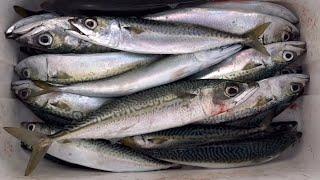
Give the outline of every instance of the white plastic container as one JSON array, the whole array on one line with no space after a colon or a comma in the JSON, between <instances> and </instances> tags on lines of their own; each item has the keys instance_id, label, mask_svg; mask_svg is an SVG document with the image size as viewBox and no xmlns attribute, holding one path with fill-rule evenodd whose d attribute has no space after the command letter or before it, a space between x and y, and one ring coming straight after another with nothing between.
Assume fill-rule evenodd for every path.
<instances>
[{"instance_id":1,"label":"white plastic container","mask_svg":"<svg viewBox=\"0 0 320 180\"><path fill-rule=\"evenodd\" d=\"M265 179L298 180L311 179L320 180L320 98L319 94L320 86L320 0L278 0L278 2L295 11L300 16L301 40L307 41L308 47L308 53L299 61L303 63L304 73L311 74L311 82L304 95L295 105L282 114L278 118L282 120L298 120L301 125L303 133L303 137L300 143L295 149L295 151L281 157L282 158L261 166L222 170L215 170L195 168L190 167L189 169L160 171L141 173L114 173L72 168L56 164L46 160L42 161L36 171L29 177L22 176L30 155L20 148L20 143L13 137L8 134L1 128L5 126L19 126L20 121L33 121L37 119L22 103L13 96L10 90L11 81L17 79L13 71L13 67L19 59L19 53L17 44L11 40L6 40L3 34L0 37L1 41L0 46L0 132L0 179L6 180L11 179L26 178L43 180L56 179L88 179L92 180L97 179L160 179L216 179L258 180ZM0 32L4 32L13 23L20 18L16 15L12 9L13 5L22 5L29 8L37 7L39 0L2 0L0 3Z\"/></svg>"}]
</instances>

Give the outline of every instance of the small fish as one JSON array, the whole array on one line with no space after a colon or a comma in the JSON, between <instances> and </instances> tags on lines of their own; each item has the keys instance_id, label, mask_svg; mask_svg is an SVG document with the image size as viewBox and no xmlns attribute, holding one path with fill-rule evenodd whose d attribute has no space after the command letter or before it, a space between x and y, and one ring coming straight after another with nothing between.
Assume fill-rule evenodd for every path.
<instances>
[{"instance_id":1,"label":"small fish","mask_svg":"<svg viewBox=\"0 0 320 180\"><path fill-rule=\"evenodd\" d=\"M264 130L259 127L253 128L242 127L238 127L219 125L188 125L183 127L166 130L148 134L130 137L125 138L120 142L127 146L137 149L145 149L166 148L196 145L211 142L225 141L229 140L240 139L250 136ZM280 129L295 129L297 126L297 122L290 122L272 123L270 127L267 132L274 131Z\"/></svg>"},{"instance_id":2,"label":"small fish","mask_svg":"<svg viewBox=\"0 0 320 180\"><path fill-rule=\"evenodd\" d=\"M191 124L206 118L215 116L221 113L222 110L227 111L240 105L246 101L258 88L256 84L252 83L250 84L224 80L196 80L194 81L183 81L161 86L131 95L116 99L106 104L96 111L92 113L76 125L65 127L65 130L51 136L30 132L21 128L7 127L4 128L7 132L25 143L32 146L33 151L25 173L27 176L33 171L52 144L56 142L67 142L73 139L111 139L120 138L159 131Z\"/></svg>"},{"instance_id":3,"label":"small fish","mask_svg":"<svg viewBox=\"0 0 320 180\"><path fill-rule=\"evenodd\" d=\"M198 7L192 8L186 8L178 9L151 15L144 18L168 23L185 23L203 26L206 27L216 29L216 30L237 35L242 35L250 31L260 25L266 23L270 23L266 30L258 36L261 43L265 44L269 44L278 42L297 40L300 34L299 30L296 26L285 20L281 18L260 13L237 10L230 9Z\"/></svg>"},{"instance_id":4,"label":"small fish","mask_svg":"<svg viewBox=\"0 0 320 180\"><path fill-rule=\"evenodd\" d=\"M110 49L102 46L98 46L78 38L72 36L66 33L66 29L73 28L68 21L74 17L55 17L50 14L48 15L37 15L26 18L19 21L14 25L9 28L6 32L6 37L15 40L23 45L51 53L91 53L110 52Z\"/></svg>"},{"instance_id":5,"label":"small fish","mask_svg":"<svg viewBox=\"0 0 320 180\"><path fill-rule=\"evenodd\" d=\"M32 109L37 109L43 112L48 112L54 115L59 116L63 118L67 118L71 119L75 121L79 121L89 113L98 109L103 105L112 100L105 98L99 98L89 97L72 94L56 92L46 94L38 95L40 91L42 91L41 87L37 86L37 83L33 83L32 81L25 80L27 81L18 81L12 83L12 89L19 99L20 99L25 103L32 107Z\"/></svg>"},{"instance_id":6,"label":"small fish","mask_svg":"<svg viewBox=\"0 0 320 180\"><path fill-rule=\"evenodd\" d=\"M233 46L211 50L203 51L192 54L185 54L168 57L158 61L156 61L146 66L141 67L120 75L105 79L89 82L79 83L61 87L51 86L45 83L41 83L45 92L59 92L72 93L86 96L101 97L117 97L132 94L147 89L170 83L184 78L220 62L230 56L241 50L242 46L240 45L233 45Z\"/></svg>"},{"instance_id":7,"label":"small fish","mask_svg":"<svg viewBox=\"0 0 320 180\"><path fill-rule=\"evenodd\" d=\"M15 70L22 79L29 79L43 81L60 84L68 84L102 79L121 74L135 68L140 67L160 59L163 56L157 55L142 55L123 52L110 52L112 53L90 54L79 55L71 54L66 55L52 54L46 54L29 57L20 62L15 66Z\"/></svg>"},{"instance_id":8,"label":"small fish","mask_svg":"<svg viewBox=\"0 0 320 180\"><path fill-rule=\"evenodd\" d=\"M306 51L306 43L297 41L292 41L288 42L284 42L271 44L265 46L270 55L271 56L266 56L257 51L253 49L248 49L240 52L234 55L222 62L215 66L213 66L193 76L192 78L197 79L228 79L242 81L257 81L274 76L275 74L286 66L294 62L298 57L303 55Z\"/></svg>"},{"instance_id":9,"label":"small fish","mask_svg":"<svg viewBox=\"0 0 320 180\"><path fill-rule=\"evenodd\" d=\"M299 18L291 11L285 7L281 5L274 3L269 2L253 1L222 1L218 2L210 2L202 5L199 7L206 8L225 9L230 10L234 10L250 12L255 12L272 16L276 16L280 18L282 18L294 24L298 23L299 22Z\"/></svg>"},{"instance_id":10,"label":"small fish","mask_svg":"<svg viewBox=\"0 0 320 180\"><path fill-rule=\"evenodd\" d=\"M200 51L236 44L244 44L252 47L268 55L268 53L262 44L257 40L269 26L272 22L259 23L248 32L241 35L235 35L205 27L187 24L156 21L137 18L130 18L94 17L92 18L75 18L68 20L73 27L73 28L66 31L76 37L98 45L105 46L114 49L136 53L151 54L177 54L194 53Z\"/></svg>"},{"instance_id":11,"label":"small fish","mask_svg":"<svg viewBox=\"0 0 320 180\"><path fill-rule=\"evenodd\" d=\"M284 103L292 102L294 100L302 94L305 86L307 85L310 79L309 75L297 74L287 74L289 75L284 75L273 77L259 81L259 90L254 93L246 102L232 109L213 117L200 122L200 124L213 124L231 122L237 122L244 118L245 119L249 118L249 120L257 117L259 114L275 108ZM275 115L271 114L268 122L264 122L263 126L267 127ZM262 117L263 120L267 117Z\"/></svg>"},{"instance_id":12,"label":"small fish","mask_svg":"<svg viewBox=\"0 0 320 180\"><path fill-rule=\"evenodd\" d=\"M215 169L241 167L257 165L268 162L277 158L287 149L296 144L301 137L303 133L294 131L289 132L285 131L277 131L275 132L265 134L263 131L260 136L256 136L243 139L210 143L203 145L187 147L168 148L158 149L146 149L141 151L152 157L166 161L179 164L210 168L217 168Z\"/></svg>"},{"instance_id":13,"label":"small fish","mask_svg":"<svg viewBox=\"0 0 320 180\"><path fill-rule=\"evenodd\" d=\"M112 144L106 140L72 140L71 142L65 143L54 143L51 147L47 154L69 163L75 164L99 170L115 172L129 172L150 171L163 169L167 169L173 167L177 167L177 165L154 159L140 153L127 147L116 144ZM41 133L47 135L51 135L60 131L61 131L61 128L51 125L49 126L43 123L26 123L26 122L21 125L31 132Z\"/></svg>"}]
</instances>

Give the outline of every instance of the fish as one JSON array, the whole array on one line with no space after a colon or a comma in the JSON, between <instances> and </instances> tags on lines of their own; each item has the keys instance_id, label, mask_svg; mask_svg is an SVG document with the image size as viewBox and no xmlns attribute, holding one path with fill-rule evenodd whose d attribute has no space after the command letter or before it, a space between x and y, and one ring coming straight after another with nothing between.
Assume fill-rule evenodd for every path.
<instances>
[{"instance_id":1,"label":"fish","mask_svg":"<svg viewBox=\"0 0 320 180\"><path fill-rule=\"evenodd\" d=\"M128 0L111 0L107 1L101 0L93 0L89 1L85 0L72 0L68 1L69 6L66 6L65 1L61 0L46 0L41 4L41 8L49 12L54 12L65 15L97 15L97 14L105 16L141 16L146 14L151 13L157 12L174 8L181 6L191 6L195 4L199 4L207 1L205 0L158 0L154 1Z\"/></svg>"},{"instance_id":2,"label":"fish","mask_svg":"<svg viewBox=\"0 0 320 180\"><path fill-rule=\"evenodd\" d=\"M289 132L285 131L278 131L280 132L269 133L254 137L243 139L219 142L215 142L197 146L172 148L154 149L146 149L141 152L145 153L155 158L174 163L199 167L220 169L242 167L258 165L269 162L279 157L283 152L297 143L302 136L302 132L293 131Z\"/></svg>"},{"instance_id":3,"label":"fish","mask_svg":"<svg viewBox=\"0 0 320 180\"><path fill-rule=\"evenodd\" d=\"M250 1L221 1L219 2L210 2L199 6L199 7L206 8L224 9L231 10L237 10L249 12L255 12L272 16L276 16L280 18L282 18L294 24L296 24L299 22L299 18L290 10L284 6L277 4L273 2Z\"/></svg>"},{"instance_id":4,"label":"fish","mask_svg":"<svg viewBox=\"0 0 320 180\"><path fill-rule=\"evenodd\" d=\"M116 76L95 81L74 84L67 86L53 86L46 83L41 83L44 92L61 92L79 94L79 95L97 97L119 97L132 94L143 90L170 83L181 79L191 75L209 67L222 61L228 57L241 50L242 46L240 45L233 45L233 46L211 50L203 51L192 54L185 54L173 56L170 56L150 64Z\"/></svg>"},{"instance_id":5,"label":"fish","mask_svg":"<svg viewBox=\"0 0 320 180\"><path fill-rule=\"evenodd\" d=\"M131 95L116 99L104 105L97 111L93 112L80 122L78 124L66 126L60 133L49 136L30 132L21 128L11 127L6 127L3 129L13 136L27 144L32 146L33 150L24 175L30 175L50 147L53 142L68 142L73 139L110 139L121 138L154 132L186 125L220 114L244 103L259 87L254 83L249 84L223 80L195 80L193 81L181 81L161 86Z\"/></svg>"},{"instance_id":6,"label":"fish","mask_svg":"<svg viewBox=\"0 0 320 180\"><path fill-rule=\"evenodd\" d=\"M72 94L56 92L46 94L38 95L33 94L38 94L37 92L43 90L36 85L38 84L28 80L23 81L17 81L12 83L12 89L16 96L25 103L34 108L31 109L36 109L56 115L60 117L71 119L76 122L68 122L73 124L83 119L87 115L91 112L97 110L106 103L107 103L113 99L103 98L89 97Z\"/></svg>"},{"instance_id":7,"label":"fish","mask_svg":"<svg viewBox=\"0 0 320 180\"><path fill-rule=\"evenodd\" d=\"M20 28L29 24L35 23L41 21L43 21L59 17L58 15L51 13L44 13L46 14L39 15L35 15L28 17L22 19L18 21L8 28L5 33L7 39L8 38L14 38L15 35L13 33L15 30Z\"/></svg>"},{"instance_id":8,"label":"fish","mask_svg":"<svg viewBox=\"0 0 320 180\"><path fill-rule=\"evenodd\" d=\"M302 74L288 74L265 79L257 82L260 88L244 103L232 109L213 117L211 117L195 123L200 124L213 124L237 122L244 118L244 119L249 118L249 120L253 118L259 118L255 116L257 116L261 113L265 112L285 103L291 102L297 98L297 97L301 96L305 88L310 80L310 76ZM265 122L261 125L266 128L270 123L275 115L271 113L268 121L263 121ZM262 117L263 120L267 117Z\"/></svg>"},{"instance_id":9,"label":"fish","mask_svg":"<svg viewBox=\"0 0 320 180\"><path fill-rule=\"evenodd\" d=\"M103 79L121 74L128 71L151 63L162 58L160 55L142 55L123 52L109 52L111 53L88 54L61 54L45 54L29 57L18 63L15 67L15 72L23 79L28 79L59 84L67 84L91 81L96 80Z\"/></svg>"},{"instance_id":10,"label":"fish","mask_svg":"<svg viewBox=\"0 0 320 180\"><path fill-rule=\"evenodd\" d=\"M93 44L78 38L74 37L67 33L66 34L66 29L72 28L68 20L75 18L73 17L52 17L49 13L49 17L41 15L37 15L26 18L19 21L14 25L10 27L6 32L6 36L7 38L15 40L21 44L29 47L50 53L79 53L83 54L88 53L101 53L113 51L109 48Z\"/></svg>"},{"instance_id":11,"label":"fish","mask_svg":"<svg viewBox=\"0 0 320 180\"><path fill-rule=\"evenodd\" d=\"M132 148L137 149L149 149L168 148L172 148L184 146L188 146L188 147L200 144L204 144L210 142L215 142L246 138L246 137L251 136L264 130L259 127L250 128L244 127L239 127L220 125L187 125L187 126L176 128L166 130L153 133L135 136L131 137L127 137L121 140L121 143ZM291 122L277 122L271 124L267 131L269 132L274 131L280 129L284 130L285 129L297 129L297 122L293 121Z\"/></svg>"},{"instance_id":12,"label":"fish","mask_svg":"<svg viewBox=\"0 0 320 180\"><path fill-rule=\"evenodd\" d=\"M230 57L222 62L203 71L191 77L195 79L226 79L242 81L257 81L274 76L277 72L282 70L283 68L296 61L297 58L303 55L306 51L306 43L298 41L291 41L287 42L275 43L264 46L271 56L267 56L253 49L244 50Z\"/></svg>"},{"instance_id":13,"label":"fish","mask_svg":"<svg viewBox=\"0 0 320 180\"><path fill-rule=\"evenodd\" d=\"M193 8L183 8L159 13L146 16L145 19L153 20L168 23L186 23L215 29L216 30L236 35L242 35L247 33L261 24L270 23L266 30L258 36L261 43L266 44L272 44L270 43L289 41L297 40L300 35L300 31L296 26L289 22L281 18L260 13L229 9L213 8L191 7Z\"/></svg>"},{"instance_id":14,"label":"fish","mask_svg":"<svg viewBox=\"0 0 320 180\"><path fill-rule=\"evenodd\" d=\"M95 140L91 139L85 140L80 139L78 140L73 140L68 143L53 143L47 154L69 163L75 164L99 170L115 172L136 172L151 171L171 168L173 167L177 167L177 165L154 159L147 156L137 151L118 144L112 144L106 140ZM29 122L23 122L22 127L26 128L28 131L50 135L60 131L62 129L57 126L51 125L47 125L43 123Z\"/></svg>"},{"instance_id":15,"label":"fish","mask_svg":"<svg viewBox=\"0 0 320 180\"><path fill-rule=\"evenodd\" d=\"M96 17L90 18L75 18L68 20L73 27L74 28L66 30L68 33L76 37L98 45L105 46L114 49L136 53L149 54L179 54L194 53L199 51L213 49L235 44L244 44L257 49L267 55L269 55L262 44L258 41L258 37L268 28L271 22L267 22L259 24L245 34L239 35L230 34L222 31L218 31L213 29L194 25L179 23L165 22L150 20L139 18L126 18L104 17Z\"/></svg>"}]
</instances>

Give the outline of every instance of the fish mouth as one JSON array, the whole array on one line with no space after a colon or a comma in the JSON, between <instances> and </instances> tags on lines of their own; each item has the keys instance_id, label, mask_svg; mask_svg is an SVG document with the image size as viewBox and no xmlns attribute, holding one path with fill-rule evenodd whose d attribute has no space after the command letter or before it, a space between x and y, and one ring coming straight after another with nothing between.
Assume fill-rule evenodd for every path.
<instances>
[{"instance_id":1,"label":"fish mouth","mask_svg":"<svg viewBox=\"0 0 320 180\"><path fill-rule=\"evenodd\" d=\"M88 41L89 39L87 34L86 34L82 31L79 29L81 28L80 25L76 24L78 23L76 22L80 20L77 18L71 18L73 19L69 19L68 21L70 25L70 29L66 29L65 32L72 35L72 36Z\"/></svg>"},{"instance_id":2,"label":"fish mouth","mask_svg":"<svg viewBox=\"0 0 320 180\"><path fill-rule=\"evenodd\" d=\"M286 42L285 45L285 50L291 51L295 52L297 56L300 56L304 54L307 50L306 46L307 46L305 42L299 41L289 41L291 42Z\"/></svg>"}]
</instances>

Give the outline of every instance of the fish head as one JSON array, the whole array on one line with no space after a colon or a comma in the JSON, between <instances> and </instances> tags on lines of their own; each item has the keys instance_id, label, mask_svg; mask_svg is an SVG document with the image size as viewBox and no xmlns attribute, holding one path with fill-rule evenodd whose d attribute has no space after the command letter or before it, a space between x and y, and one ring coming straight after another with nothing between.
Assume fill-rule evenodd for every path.
<instances>
[{"instance_id":1,"label":"fish head","mask_svg":"<svg viewBox=\"0 0 320 180\"><path fill-rule=\"evenodd\" d=\"M11 38L22 44L32 48L37 49L48 52L68 53L73 52L78 48L82 47L84 43L88 43L82 40L72 36L70 34L66 33L66 29L70 29L70 25L68 21L71 17L62 17L60 18L55 18L47 20L39 21L28 24L20 27L12 31Z\"/></svg>"},{"instance_id":2,"label":"fish head","mask_svg":"<svg viewBox=\"0 0 320 180\"><path fill-rule=\"evenodd\" d=\"M38 56L33 56L29 57L18 63L15 67L15 71L21 79L27 80L28 79L44 81L47 81L48 73L48 65L46 55L36 55Z\"/></svg>"},{"instance_id":3,"label":"fish head","mask_svg":"<svg viewBox=\"0 0 320 180\"><path fill-rule=\"evenodd\" d=\"M69 31L68 29L67 32L77 38L82 39L95 44L100 45L107 46L112 48L117 46L120 39L120 26L117 20L112 18L91 17L93 18L74 18L69 20L70 23L72 27Z\"/></svg>"},{"instance_id":4,"label":"fish head","mask_svg":"<svg viewBox=\"0 0 320 180\"><path fill-rule=\"evenodd\" d=\"M294 74L301 74L303 73L303 69L302 66L288 65L290 66L287 66L284 68L279 72L278 73L277 75Z\"/></svg>"},{"instance_id":5,"label":"fish head","mask_svg":"<svg viewBox=\"0 0 320 180\"><path fill-rule=\"evenodd\" d=\"M217 86L216 86L207 93L211 93L212 101L213 104L218 104L220 108L218 108L218 114L226 112L231 109L241 104L247 100L245 99L247 99L258 90L258 84L256 83L243 83L234 81L224 80L219 80L222 82Z\"/></svg>"},{"instance_id":6,"label":"fish head","mask_svg":"<svg viewBox=\"0 0 320 180\"><path fill-rule=\"evenodd\" d=\"M38 133L47 135L51 135L57 133L59 130L58 126L53 125L49 125L41 122L22 122L21 124L21 128L22 127L30 131Z\"/></svg>"},{"instance_id":7,"label":"fish head","mask_svg":"<svg viewBox=\"0 0 320 180\"><path fill-rule=\"evenodd\" d=\"M16 22L16 23L9 27L5 33L6 38L10 39L14 39L16 35L14 33L15 30L23 26L40 21L51 19L58 17L58 15L50 13L45 14L37 15L36 15L25 18L22 19Z\"/></svg>"},{"instance_id":8,"label":"fish head","mask_svg":"<svg viewBox=\"0 0 320 180\"><path fill-rule=\"evenodd\" d=\"M270 53L273 64L274 63L277 65L285 66L290 64L294 62L298 57L303 55L306 51L306 44L305 42L295 41L291 41L287 42L284 42L271 44L266 46L269 53Z\"/></svg>"},{"instance_id":9,"label":"fish head","mask_svg":"<svg viewBox=\"0 0 320 180\"><path fill-rule=\"evenodd\" d=\"M300 31L299 30L296 26L285 20L281 20L281 23L272 23L267 31L264 33L263 38L263 43L265 44L269 44L278 42L282 42L293 41L298 39L300 35Z\"/></svg>"},{"instance_id":10,"label":"fish head","mask_svg":"<svg viewBox=\"0 0 320 180\"><path fill-rule=\"evenodd\" d=\"M19 98L20 99L25 102L33 101L35 97L42 95L42 92L45 90L39 86L38 87L36 80L35 82L28 80L24 80L22 81L17 81L12 83L11 86L12 91L16 94Z\"/></svg>"}]
</instances>

